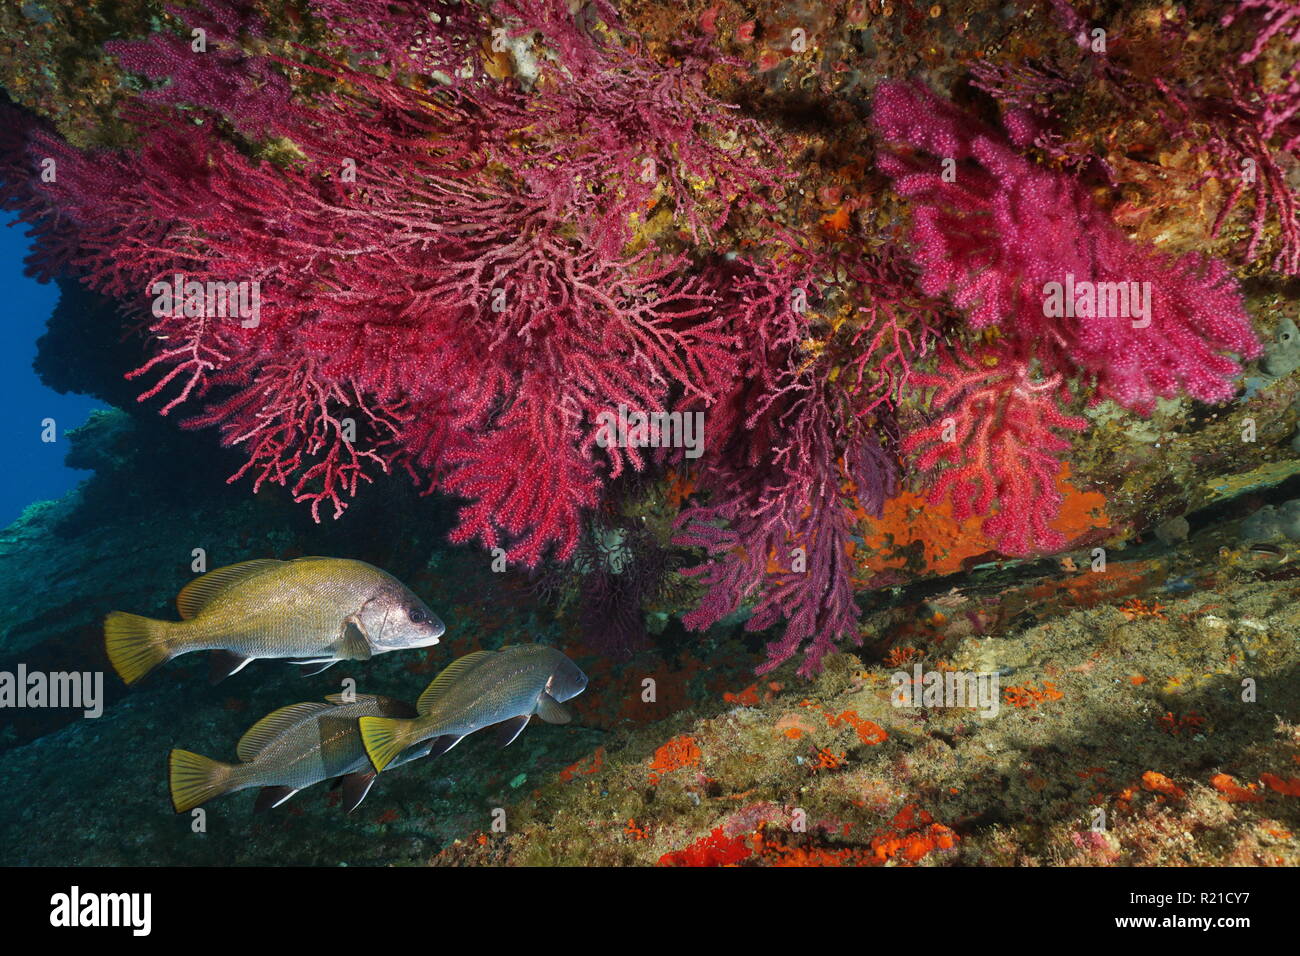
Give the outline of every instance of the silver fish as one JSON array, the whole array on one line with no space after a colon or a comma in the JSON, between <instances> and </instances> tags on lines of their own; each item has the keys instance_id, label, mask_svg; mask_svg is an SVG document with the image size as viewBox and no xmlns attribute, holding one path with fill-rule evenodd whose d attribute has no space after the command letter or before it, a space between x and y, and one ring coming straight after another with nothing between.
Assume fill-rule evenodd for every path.
<instances>
[{"instance_id":1,"label":"silver fish","mask_svg":"<svg viewBox=\"0 0 1300 956\"><path fill-rule=\"evenodd\" d=\"M362 740L375 768L381 771L409 748L434 738L430 757L445 753L468 734L497 724L499 741L503 747L514 741L535 713L548 723L568 723L572 717L562 702L581 694L589 679L566 655L551 647L535 644L509 646L496 651L478 651L455 660L429 685L416 704L420 717L409 719L370 716L359 718Z\"/></svg>"},{"instance_id":2,"label":"silver fish","mask_svg":"<svg viewBox=\"0 0 1300 956\"><path fill-rule=\"evenodd\" d=\"M284 707L264 717L245 733L236 746L240 763L227 764L189 751L174 749L169 756L169 783L174 809L182 813L220 795L254 787L262 787L255 809L277 807L302 789L328 779L341 778L345 809L350 813L367 795L376 775L362 745L356 720L363 715L414 716L417 712L408 704L383 696L357 695L351 700L338 693L326 698L327 703L306 702ZM426 744L398 757L395 766L426 755L432 747Z\"/></svg>"}]
</instances>

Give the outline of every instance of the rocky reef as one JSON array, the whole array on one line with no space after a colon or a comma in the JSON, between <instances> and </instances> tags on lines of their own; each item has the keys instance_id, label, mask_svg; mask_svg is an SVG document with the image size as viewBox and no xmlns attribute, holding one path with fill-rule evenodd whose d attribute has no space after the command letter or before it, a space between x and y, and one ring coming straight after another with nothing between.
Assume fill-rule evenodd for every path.
<instances>
[{"instance_id":1,"label":"rocky reef","mask_svg":"<svg viewBox=\"0 0 1300 956\"><path fill-rule=\"evenodd\" d=\"M31 272L62 288L36 363L50 387L96 395L111 407L67 434L68 462L95 474L64 500L37 503L0 536L0 669L105 671L105 716L52 709L4 712L0 837L10 863L1061 865L1295 864L1300 791L1294 567L1300 555L1300 89L1294 28L1283 3L560 3L279 0L57 5L32 0L2 12L0 199L35 236ZM389 772L351 817L324 786L258 817L240 795L212 805L205 834L168 808L163 760L172 745L221 754L264 712L338 691L339 681L409 700L455 655L534 638L564 647L592 678L573 726L533 728L505 751L473 737L451 753ZM165 617L200 553L209 568L254 557L329 554L363 559L399 576L448 623L443 645L304 678L264 661L211 688L188 657L127 692L104 660L101 620L113 608ZM899 674L995 674L996 717L968 707L894 705ZM1039 293L1070 282L1151 288L1147 315L1053 314ZM258 280L259 313L221 322L185 306L184 283ZM183 291L174 307L158 308L156 282Z\"/></svg>"}]
</instances>

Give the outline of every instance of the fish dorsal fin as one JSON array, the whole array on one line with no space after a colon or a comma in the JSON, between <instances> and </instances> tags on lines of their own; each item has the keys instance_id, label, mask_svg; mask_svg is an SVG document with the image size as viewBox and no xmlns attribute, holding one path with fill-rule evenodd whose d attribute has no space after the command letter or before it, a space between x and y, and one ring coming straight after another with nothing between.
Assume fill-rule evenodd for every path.
<instances>
[{"instance_id":1,"label":"fish dorsal fin","mask_svg":"<svg viewBox=\"0 0 1300 956\"><path fill-rule=\"evenodd\" d=\"M416 705L417 711L422 715L430 713L435 703L456 681L494 655L496 652L484 650L471 653L460 658L448 665L425 690L418 699Z\"/></svg>"},{"instance_id":2,"label":"fish dorsal fin","mask_svg":"<svg viewBox=\"0 0 1300 956\"><path fill-rule=\"evenodd\" d=\"M344 706L352 704L371 704L369 709L372 715L411 719L418 715L416 709L406 702L385 696L354 693L349 700L343 693L328 695L324 700L336 706Z\"/></svg>"},{"instance_id":3,"label":"fish dorsal fin","mask_svg":"<svg viewBox=\"0 0 1300 956\"><path fill-rule=\"evenodd\" d=\"M376 701L380 699L378 695L355 693L347 694L338 693L327 695L324 699L329 703L336 706L341 706L372 701Z\"/></svg>"},{"instance_id":4,"label":"fish dorsal fin","mask_svg":"<svg viewBox=\"0 0 1300 956\"><path fill-rule=\"evenodd\" d=\"M303 720L331 710L330 704L305 702L284 707L265 716L252 726L240 739L237 745L237 754L240 760L246 762L252 761L277 737Z\"/></svg>"},{"instance_id":5,"label":"fish dorsal fin","mask_svg":"<svg viewBox=\"0 0 1300 956\"><path fill-rule=\"evenodd\" d=\"M276 559L256 559L216 569L193 580L180 591L176 599L177 608L182 619L190 619L196 616L216 598L251 577L284 563Z\"/></svg>"}]
</instances>

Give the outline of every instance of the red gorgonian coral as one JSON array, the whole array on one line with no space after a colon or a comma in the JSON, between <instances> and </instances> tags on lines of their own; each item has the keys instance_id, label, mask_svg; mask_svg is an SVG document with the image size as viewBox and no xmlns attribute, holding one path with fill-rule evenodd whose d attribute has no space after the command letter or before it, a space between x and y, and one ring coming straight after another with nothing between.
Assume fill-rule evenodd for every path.
<instances>
[{"instance_id":1,"label":"red gorgonian coral","mask_svg":"<svg viewBox=\"0 0 1300 956\"><path fill-rule=\"evenodd\" d=\"M427 70L439 66L446 81L412 86L303 51L301 62L245 53L238 32L257 33L256 20L239 8L215 4L203 24L210 48L199 53L170 33L112 47L125 65L168 84L145 94L132 116L142 133L139 150L82 156L39 129L32 132L28 158L56 157L57 180L15 175L16 204L39 233L46 271L69 266L140 314L154 281L258 281L262 314L256 328L177 311L146 318L160 349L134 376L161 374L142 398L165 397L163 413L198 395L210 404L191 424L218 424L227 442L250 450L244 475L291 486L296 498L339 512L367 474L399 462L432 477L433 486L469 499L453 538L509 548L511 558L532 566L550 544L565 558L578 541L581 511L595 504L604 474L644 465L638 449L610 448L599 462L593 446L596 416L620 404L660 411L681 397L709 399L702 381L732 345L707 313L712 296L682 271L683 257L651 245L627 255L634 222L659 205L693 231L715 227L731 203L773 177L737 151L715 145L738 121L706 95L690 68L667 74L551 10L558 47L583 56L568 61L566 82L533 97L484 73L477 51L490 26L481 10L471 25L461 4L441 4L451 28L418 58ZM224 119L242 133L291 142L285 161L258 160L217 130ZM321 0L321 10L348 39L375 37L340 4ZM309 100L290 96L279 67L321 78L325 88ZM717 190L702 201L687 179L708 177Z\"/></svg>"},{"instance_id":2,"label":"red gorgonian coral","mask_svg":"<svg viewBox=\"0 0 1300 956\"><path fill-rule=\"evenodd\" d=\"M960 520L997 511L984 523L984 530L1008 554L1025 554L1058 548L1066 543L1062 535L1049 527L1063 500L1055 484L1062 454L1071 444L1058 433L1086 429L1088 420L1063 413L1059 403L1070 396L1059 375L1046 381L1033 381L1028 365L1003 349L986 348L971 356L959 349L941 353L941 364L935 374L917 373L911 378L914 387L935 389L933 405L942 417L906 437L902 450L916 453L916 467L924 472L939 471L929 494L932 502L951 497L954 518Z\"/></svg>"},{"instance_id":3,"label":"red gorgonian coral","mask_svg":"<svg viewBox=\"0 0 1300 956\"><path fill-rule=\"evenodd\" d=\"M945 419L906 437L904 451L920 451L918 467L941 470L931 489L931 501L951 495L957 518L996 511L983 528L1007 553L1026 554L1064 544L1049 526L1062 502L1055 485L1057 454L1069 445L1052 430L1083 428L1085 421L1064 414L1056 402L1070 399L1064 383L1076 380L1093 388L1094 401L1108 399L1145 413L1157 398L1186 394L1210 403L1233 396L1239 357L1252 358L1262 351L1234 284L1222 263L1191 254L1176 259L1129 239L1068 175L1036 166L1016 152L1007 139L917 84L886 83L877 90L875 120L883 138L899 146L879 159L900 193L913 200L912 237L924 292L949 295L975 329L995 329L999 344L969 357L959 350L943 351L938 375L912 377L914 385L939 387L936 403ZM1007 125L1015 131L1021 119L1012 113Z\"/></svg>"},{"instance_id":4,"label":"red gorgonian coral","mask_svg":"<svg viewBox=\"0 0 1300 956\"><path fill-rule=\"evenodd\" d=\"M666 65L649 57L607 3L310 0L326 38L313 50L270 40L250 2L213 1L173 15L206 31L206 49L168 31L108 48L145 86L123 116L138 133L133 148L80 153L16 109L0 135L2 198L39 237L34 269L46 277L68 272L121 302L150 341L152 356L130 374L164 413L200 405L187 426L212 426L247 455L244 474L336 516L374 473L404 468L424 487L463 499L453 541L477 541L527 566L577 557L615 478L654 467L691 475L674 540L702 557L683 571L704 593L683 623L696 630L747 610L750 631L787 625L768 647L767 670L803 652L801 673L812 674L835 646L858 640L853 548L858 514L878 515L899 486L900 456L932 478L932 501L951 496L957 516L986 515L985 531L1009 554L1056 549L1059 459L1083 421L1065 410L1087 393L1145 412L1157 397L1187 394L1209 402L1231 397L1239 360L1259 350L1223 264L1190 256L1175 258L1128 239L1071 175L1036 164L1020 151L1041 129L1025 110L1006 114L1007 137L918 85L885 82L876 92L875 129L893 147L878 162L912 206L910 246L882 238L871 250L819 249L777 225L784 156L758 123L708 93L708 71L726 62L706 44L683 40ZM627 407L644 414L707 415L707 438L698 454L601 441L601 419ZM151 311L151 289L184 283L256 283L261 307L252 322L231 321L181 301ZM1141 316L1044 309L1044 289L1050 285L1150 291ZM718 247L726 226L751 214L766 235L746 256ZM903 434L896 412L932 391L931 420ZM614 563L599 575L612 599L641 600ZM962 348L958 311L987 341Z\"/></svg>"}]
</instances>

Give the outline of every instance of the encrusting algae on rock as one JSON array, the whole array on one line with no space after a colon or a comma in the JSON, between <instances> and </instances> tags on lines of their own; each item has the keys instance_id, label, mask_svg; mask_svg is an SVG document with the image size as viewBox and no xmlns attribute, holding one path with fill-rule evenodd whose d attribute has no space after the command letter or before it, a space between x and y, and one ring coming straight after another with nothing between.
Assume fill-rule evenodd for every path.
<instances>
[{"instance_id":1,"label":"encrusting algae on rock","mask_svg":"<svg viewBox=\"0 0 1300 956\"><path fill-rule=\"evenodd\" d=\"M1204 587L1191 594L1146 585L1145 599L1124 596L1122 585L1096 589L1087 604L1048 576L1018 586L1037 593L1035 617L993 637L941 624L924 657L926 670L1003 670L1000 712L988 720L977 710L893 706L897 665L836 655L815 683L730 705L627 733L625 746L605 749L593 773L544 784L511 810L517 830L446 848L431 862L456 866L490 858L494 863L624 865L1203 865L1215 863L1291 866L1299 863L1300 728L1273 715L1294 712L1300 692L1286 676L1300 663L1300 614L1292 595L1231 564L1217 565L1215 532L1160 579L1176 580L1199 563ZM1240 709L1241 676L1253 676L1269 694L1267 707ZM1116 563L1095 578L1142 581L1139 569ZM1007 600L1014 589L974 590L966 601ZM1093 810L1105 811L1106 830L1090 829ZM1115 745L1099 751L1092 742L1102 737Z\"/></svg>"}]
</instances>

